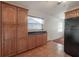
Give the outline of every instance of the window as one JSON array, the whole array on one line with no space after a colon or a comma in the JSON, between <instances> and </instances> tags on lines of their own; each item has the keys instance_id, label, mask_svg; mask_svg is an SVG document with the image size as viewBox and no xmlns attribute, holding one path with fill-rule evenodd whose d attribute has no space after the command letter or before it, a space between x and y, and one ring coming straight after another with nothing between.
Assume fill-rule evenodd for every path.
<instances>
[{"instance_id":1,"label":"window","mask_svg":"<svg viewBox=\"0 0 79 59\"><path fill-rule=\"evenodd\" d=\"M28 16L28 30L36 31L37 30L42 30L43 28L43 19L34 17Z\"/></svg>"}]
</instances>

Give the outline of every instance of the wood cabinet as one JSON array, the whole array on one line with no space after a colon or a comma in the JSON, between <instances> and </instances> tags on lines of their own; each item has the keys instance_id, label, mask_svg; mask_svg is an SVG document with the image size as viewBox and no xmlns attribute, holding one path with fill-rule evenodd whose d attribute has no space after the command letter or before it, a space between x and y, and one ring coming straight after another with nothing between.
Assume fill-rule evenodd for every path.
<instances>
[{"instance_id":1,"label":"wood cabinet","mask_svg":"<svg viewBox=\"0 0 79 59\"><path fill-rule=\"evenodd\" d=\"M28 11L27 10L22 8L18 8L18 23L19 25L23 25L23 24L27 26L27 20L28 12L27 14Z\"/></svg>"},{"instance_id":2,"label":"wood cabinet","mask_svg":"<svg viewBox=\"0 0 79 59\"><path fill-rule=\"evenodd\" d=\"M3 3L2 4L2 20L3 24L16 24L17 11L17 8L14 6L9 4Z\"/></svg>"},{"instance_id":3,"label":"wood cabinet","mask_svg":"<svg viewBox=\"0 0 79 59\"><path fill-rule=\"evenodd\" d=\"M47 33L38 33L36 34L29 34L28 47L30 49L43 45L47 43Z\"/></svg>"},{"instance_id":4,"label":"wood cabinet","mask_svg":"<svg viewBox=\"0 0 79 59\"><path fill-rule=\"evenodd\" d=\"M17 25L17 38L26 37L27 37L27 29L25 25Z\"/></svg>"},{"instance_id":5,"label":"wood cabinet","mask_svg":"<svg viewBox=\"0 0 79 59\"><path fill-rule=\"evenodd\" d=\"M32 36L30 34L28 37L29 41L28 39L28 49L32 49Z\"/></svg>"},{"instance_id":6,"label":"wood cabinet","mask_svg":"<svg viewBox=\"0 0 79 59\"><path fill-rule=\"evenodd\" d=\"M3 32L2 30L3 34L3 38L2 42L3 40L2 47L3 47L2 51L2 55L5 56L10 56L16 54L16 12L17 14L16 9L17 11L16 7L13 6L8 4L2 3L2 26Z\"/></svg>"},{"instance_id":7,"label":"wood cabinet","mask_svg":"<svg viewBox=\"0 0 79 59\"><path fill-rule=\"evenodd\" d=\"M46 44L47 42L47 33L44 33L43 36L42 44Z\"/></svg>"},{"instance_id":8,"label":"wood cabinet","mask_svg":"<svg viewBox=\"0 0 79 59\"><path fill-rule=\"evenodd\" d=\"M2 28L1 24L1 20L2 22L1 17L2 19L1 14L1 1L0 4L0 57L1 55L1 49L2 45L1 47L2 39L1 41L2 36L1 33L2 35L2 30L1 26Z\"/></svg>"},{"instance_id":9,"label":"wood cabinet","mask_svg":"<svg viewBox=\"0 0 79 59\"><path fill-rule=\"evenodd\" d=\"M42 42L41 43L42 38L42 34L37 34L36 37L36 46L40 46Z\"/></svg>"},{"instance_id":10,"label":"wood cabinet","mask_svg":"<svg viewBox=\"0 0 79 59\"><path fill-rule=\"evenodd\" d=\"M29 35L29 36L28 40L29 38L28 43L28 49L31 49L36 47L36 35Z\"/></svg>"},{"instance_id":11,"label":"wood cabinet","mask_svg":"<svg viewBox=\"0 0 79 59\"><path fill-rule=\"evenodd\" d=\"M28 37L27 24L27 11L25 9L19 8L18 9L18 14L17 27L17 53L19 53L23 51L26 51L28 49L27 44L28 46L27 38L28 40L27 35Z\"/></svg>"},{"instance_id":12,"label":"wood cabinet","mask_svg":"<svg viewBox=\"0 0 79 59\"><path fill-rule=\"evenodd\" d=\"M14 38L16 38L16 25L5 25L1 28L3 28L3 36L4 34L3 39L5 40L12 39L13 38L15 40Z\"/></svg>"},{"instance_id":13,"label":"wood cabinet","mask_svg":"<svg viewBox=\"0 0 79 59\"><path fill-rule=\"evenodd\" d=\"M78 17L79 15L79 8L69 11L65 12L65 18L68 19L66 18Z\"/></svg>"},{"instance_id":14,"label":"wood cabinet","mask_svg":"<svg viewBox=\"0 0 79 59\"><path fill-rule=\"evenodd\" d=\"M27 50L27 42L26 37L20 37L22 38L17 38L17 45L15 46L17 46L16 50L18 51L15 52L20 53Z\"/></svg>"},{"instance_id":15,"label":"wood cabinet","mask_svg":"<svg viewBox=\"0 0 79 59\"><path fill-rule=\"evenodd\" d=\"M0 56L11 56L15 55L19 53L27 50L27 39L28 35L27 28L27 9L26 9L16 6L3 2L0 2Z\"/></svg>"},{"instance_id":16,"label":"wood cabinet","mask_svg":"<svg viewBox=\"0 0 79 59\"><path fill-rule=\"evenodd\" d=\"M35 35L30 37L32 38L31 41L32 39L32 44L31 44L33 49L34 48L37 46L35 46L36 44L35 45L36 41L35 42L36 38Z\"/></svg>"}]
</instances>

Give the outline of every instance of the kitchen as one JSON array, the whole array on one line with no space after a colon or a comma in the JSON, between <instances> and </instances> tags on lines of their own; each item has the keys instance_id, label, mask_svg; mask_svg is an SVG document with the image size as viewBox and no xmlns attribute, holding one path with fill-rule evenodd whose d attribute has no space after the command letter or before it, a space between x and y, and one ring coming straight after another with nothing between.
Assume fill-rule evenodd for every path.
<instances>
[{"instance_id":1,"label":"kitchen","mask_svg":"<svg viewBox=\"0 0 79 59\"><path fill-rule=\"evenodd\" d=\"M70 57L71 55L67 53L64 52L64 42L65 44L64 40L65 20L71 18L79 16L78 8L79 2L75 1L74 2L72 1L65 1L67 2L61 1L42 1L44 2L40 1L39 2L37 1L0 1L0 22L1 20L0 25L0 56L3 57L11 56L16 57L14 56L18 57L16 56L23 57L29 57L27 56L32 57ZM77 11L73 11L74 10L75 10Z\"/></svg>"}]
</instances>

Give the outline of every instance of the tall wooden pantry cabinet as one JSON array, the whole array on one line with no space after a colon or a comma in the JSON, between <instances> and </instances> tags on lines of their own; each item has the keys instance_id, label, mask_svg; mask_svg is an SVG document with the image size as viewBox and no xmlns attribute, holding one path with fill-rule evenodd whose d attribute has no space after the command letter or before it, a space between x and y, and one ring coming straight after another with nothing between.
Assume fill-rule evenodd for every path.
<instances>
[{"instance_id":1,"label":"tall wooden pantry cabinet","mask_svg":"<svg viewBox=\"0 0 79 59\"><path fill-rule=\"evenodd\" d=\"M27 50L27 39L28 35L27 28L27 16L28 10L23 8L12 5L7 3L1 2L0 3L0 56L12 56L24 51Z\"/></svg>"},{"instance_id":2,"label":"tall wooden pantry cabinet","mask_svg":"<svg viewBox=\"0 0 79 59\"><path fill-rule=\"evenodd\" d=\"M28 33L27 30L27 15L28 17L27 12L26 10L22 8L18 8L18 14L17 27L17 45L16 43L17 47L17 53L21 53L19 52L27 50L28 47L26 46L28 45L27 42Z\"/></svg>"}]
</instances>

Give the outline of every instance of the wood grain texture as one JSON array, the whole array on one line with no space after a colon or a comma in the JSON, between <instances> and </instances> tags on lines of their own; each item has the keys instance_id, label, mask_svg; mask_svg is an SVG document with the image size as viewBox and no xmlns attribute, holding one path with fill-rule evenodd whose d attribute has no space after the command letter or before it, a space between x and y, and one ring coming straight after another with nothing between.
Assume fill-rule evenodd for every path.
<instances>
[{"instance_id":1,"label":"wood grain texture","mask_svg":"<svg viewBox=\"0 0 79 59\"><path fill-rule=\"evenodd\" d=\"M2 47L2 56L11 56L16 54L16 12L17 14L16 9L17 11L16 7L13 6L8 4L2 3L2 26L3 32L2 30L3 34L3 37L2 42L3 40Z\"/></svg>"},{"instance_id":2,"label":"wood grain texture","mask_svg":"<svg viewBox=\"0 0 79 59\"><path fill-rule=\"evenodd\" d=\"M27 13L28 11L27 10L22 8L18 8L18 24L21 25L26 25L27 27L27 17L28 17Z\"/></svg>"},{"instance_id":3,"label":"wood grain texture","mask_svg":"<svg viewBox=\"0 0 79 59\"><path fill-rule=\"evenodd\" d=\"M36 46L36 36L34 35L29 35L28 46L29 49L35 48Z\"/></svg>"},{"instance_id":4,"label":"wood grain texture","mask_svg":"<svg viewBox=\"0 0 79 59\"><path fill-rule=\"evenodd\" d=\"M1 1L0 3L0 57L1 55L1 49L2 45L1 47L2 41L2 27L1 29L2 26L1 21L2 23L1 17L2 19L1 14Z\"/></svg>"},{"instance_id":5,"label":"wood grain texture","mask_svg":"<svg viewBox=\"0 0 79 59\"><path fill-rule=\"evenodd\" d=\"M16 24L16 20L17 14L15 13L17 13L16 9L17 11L16 7L13 6L8 4L2 3L2 20L3 24L11 24L9 25L14 24Z\"/></svg>"},{"instance_id":6,"label":"wood grain texture","mask_svg":"<svg viewBox=\"0 0 79 59\"><path fill-rule=\"evenodd\" d=\"M17 46L16 50L17 54L27 50L27 42L26 37L20 37L22 38L17 38L17 41L16 46Z\"/></svg>"},{"instance_id":7,"label":"wood grain texture","mask_svg":"<svg viewBox=\"0 0 79 59\"><path fill-rule=\"evenodd\" d=\"M32 35L34 34L29 34L28 45L28 49L30 49L43 45L47 43L47 33L42 33L40 34L36 34Z\"/></svg>"},{"instance_id":8,"label":"wood grain texture","mask_svg":"<svg viewBox=\"0 0 79 59\"><path fill-rule=\"evenodd\" d=\"M27 41L28 37L27 24L27 10L26 10L22 8L18 8L18 15L17 13L18 17L17 20L18 18L17 23L17 38L16 42L17 40L16 44L17 48L15 49L17 49L17 53L19 53L27 50L28 49L27 45L28 47L28 42Z\"/></svg>"},{"instance_id":9,"label":"wood grain texture","mask_svg":"<svg viewBox=\"0 0 79 59\"><path fill-rule=\"evenodd\" d=\"M17 38L23 37L27 37L27 29L26 25L18 25L17 28Z\"/></svg>"},{"instance_id":10,"label":"wood grain texture","mask_svg":"<svg viewBox=\"0 0 79 59\"><path fill-rule=\"evenodd\" d=\"M68 18L79 17L79 8L69 11L65 12L65 18L67 19Z\"/></svg>"},{"instance_id":11,"label":"wood grain texture","mask_svg":"<svg viewBox=\"0 0 79 59\"><path fill-rule=\"evenodd\" d=\"M47 42L47 33L43 34L43 41L42 39L43 44L46 44Z\"/></svg>"},{"instance_id":12,"label":"wood grain texture","mask_svg":"<svg viewBox=\"0 0 79 59\"><path fill-rule=\"evenodd\" d=\"M29 10L20 7L9 4L4 2L0 2L0 57L2 53L2 56L11 56L15 55L19 52L22 52L27 50L27 40L28 36L27 25L27 11Z\"/></svg>"}]
</instances>

